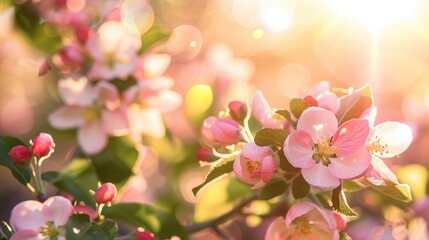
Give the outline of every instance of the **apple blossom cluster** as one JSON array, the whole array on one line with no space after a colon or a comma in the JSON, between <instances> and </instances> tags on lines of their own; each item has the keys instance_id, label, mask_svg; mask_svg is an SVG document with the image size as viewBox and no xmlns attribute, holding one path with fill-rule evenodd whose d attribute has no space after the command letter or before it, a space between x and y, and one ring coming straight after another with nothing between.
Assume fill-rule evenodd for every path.
<instances>
[{"instance_id":1,"label":"apple blossom cluster","mask_svg":"<svg viewBox=\"0 0 429 240\"><path fill-rule=\"evenodd\" d=\"M195 194L209 181L232 171L239 180L250 185L253 190L258 191L262 200L269 191L269 199L277 196L286 197L289 208L285 218L277 218L271 225L266 234L266 239L337 239L345 234L346 217L357 215L348 205L344 192L353 184L363 187L367 186L383 192L383 190L399 191L396 187L402 186L384 161L400 154L406 150L413 140L411 130L407 125L397 122L385 122L375 125L376 110L371 93L371 89L367 86L357 90L330 88L329 83L323 82L314 87L301 98L292 99L287 109L273 109L260 91L256 93L250 110L249 104L240 102L231 102L226 111L220 113L218 117L213 116L206 118L200 130L205 146L196 153L203 164L212 166L206 181L194 189ZM258 126L248 126L252 116L258 122Z\"/></svg>"},{"instance_id":2,"label":"apple blossom cluster","mask_svg":"<svg viewBox=\"0 0 429 240\"><path fill-rule=\"evenodd\" d=\"M99 7L96 1L83 1L86 10L75 13L69 10L68 1L42 1L37 4L48 22L61 26L66 25L72 28L72 37L66 40L54 56L40 66L40 75L46 74L51 68L55 68L61 76L58 82L58 94L63 103L58 109L51 113L48 119L50 124L56 129L76 129L78 145L84 153L91 155L98 154L107 146L110 136L115 137L129 135L135 142L140 142L143 135L153 136L159 138L164 136L165 130L162 114L173 110L181 104L181 96L171 89L175 80L163 74L170 64L170 55L149 48L156 43L148 41L134 29L125 24L120 15L121 8L112 6L109 10L98 12L96 16L90 16L91 10ZM102 16L102 22L96 21L98 15ZM70 20L65 23L57 20Z\"/></svg>"}]
</instances>

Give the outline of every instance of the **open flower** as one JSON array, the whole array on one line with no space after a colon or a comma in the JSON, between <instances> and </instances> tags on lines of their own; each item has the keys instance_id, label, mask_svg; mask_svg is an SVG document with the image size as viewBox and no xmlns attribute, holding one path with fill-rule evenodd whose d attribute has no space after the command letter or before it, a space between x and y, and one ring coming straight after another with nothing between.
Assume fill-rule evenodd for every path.
<instances>
[{"instance_id":1,"label":"open flower","mask_svg":"<svg viewBox=\"0 0 429 240\"><path fill-rule=\"evenodd\" d=\"M339 233L337 227L337 222L333 212L318 207L312 203L302 202L292 206L287 213L285 219L279 217L272 222L267 231L265 236L265 240L280 240L287 239L296 240L300 239L321 240L335 240L339 239Z\"/></svg>"},{"instance_id":2,"label":"open flower","mask_svg":"<svg viewBox=\"0 0 429 240\"><path fill-rule=\"evenodd\" d=\"M70 78L59 80L59 93L66 105L58 109L49 116L49 121L52 126L59 129L78 128L78 142L83 151L88 154L95 154L100 152L107 144L109 135L118 136L128 133L128 126L125 115L120 107L119 91L111 84L107 82L100 82L96 85L92 87L87 78L83 77L77 80Z\"/></svg>"},{"instance_id":3,"label":"open flower","mask_svg":"<svg viewBox=\"0 0 429 240\"><path fill-rule=\"evenodd\" d=\"M66 224L69 218L73 213L74 209L70 201L63 197L59 196L55 196L47 199L43 204L37 201L31 200L22 202L15 206L11 214L10 223L15 232L11 238L11 240L20 240L24 239L29 240L35 239L33 240L65 239L64 235L65 231L64 227Z\"/></svg>"},{"instance_id":4,"label":"open flower","mask_svg":"<svg viewBox=\"0 0 429 240\"><path fill-rule=\"evenodd\" d=\"M252 188L254 189L258 188L262 186L271 180L275 173L277 165L277 160L273 157L274 153L273 150L268 147L263 147L259 146L252 142L244 145L241 153L235 160L233 166L234 172L239 179L246 183L254 185Z\"/></svg>"},{"instance_id":5,"label":"open flower","mask_svg":"<svg viewBox=\"0 0 429 240\"><path fill-rule=\"evenodd\" d=\"M374 127L374 122L377 109L375 107L368 110L369 112L368 116L371 129L367 140L366 147L371 154L372 157L370 166L365 173L365 178L373 184L376 185L385 185L385 180L395 183L399 183L396 176L387 166L381 158L392 158L402 153L408 148L412 141L412 131L410 127L405 124L397 122L384 122L379 124Z\"/></svg>"},{"instance_id":6,"label":"open flower","mask_svg":"<svg viewBox=\"0 0 429 240\"><path fill-rule=\"evenodd\" d=\"M362 119L352 119L344 123L339 128L337 120L333 112L322 108L314 107L310 107L303 112L297 124L297 130L293 131L287 138L284 145L284 153L290 163L297 168L301 168L301 172L305 180L311 185L322 189L329 190L339 186L341 179L351 179L361 176L369 166L371 157L368 151L364 148L369 132L368 120Z\"/></svg>"}]
</instances>

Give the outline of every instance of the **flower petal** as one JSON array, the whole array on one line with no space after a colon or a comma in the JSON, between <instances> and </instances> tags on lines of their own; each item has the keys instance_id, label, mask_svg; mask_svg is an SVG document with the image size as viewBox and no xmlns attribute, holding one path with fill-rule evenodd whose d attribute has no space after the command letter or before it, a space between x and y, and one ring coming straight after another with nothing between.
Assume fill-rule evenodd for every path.
<instances>
[{"instance_id":1,"label":"flower petal","mask_svg":"<svg viewBox=\"0 0 429 240\"><path fill-rule=\"evenodd\" d=\"M364 146L369 134L369 128L368 121L364 119L351 119L340 126L333 137L332 142L333 145L339 147L339 151L336 154L337 157L344 157L349 156L353 154Z\"/></svg>"},{"instance_id":2,"label":"flower petal","mask_svg":"<svg viewBox=\"0 0 429 240\"><path fill-rule=\"evenodd\" d=\"M248 184L254 184L259 180L251 177L252 172L251 174L248 170L247 172L247 163L248 159L245 158L241 155L239 155L234 161L233 165L233 169L236 176L242 181Z\"/></svg>"},{"instance_id":3,"label":"flower petal","mask_svg":"<svg viewBox=\"0 0 429 240\"><path fill-rule=\"evenodd\" d=\"M51 126L58 129L62 129L75 128L84 124L85 122L84 115L85 109L80 107L68 106L63 106L55 111L51 114L49 115L48 120Z\"/></svg>"},{"instance_id":4,"label":"flower petal","mask_svg":"<svg viewBox=\"0 0 429 240\"><path fill-rule=\"evenodd\" d=\"M284 152L286 157L291 164L295 167L302 168L306 168L311 167L315 165L315 161L312 156L314 152L312 148L313 148L313 141L311 137L307 132L300 130L296 130L290 133L285 142L284 147Z\"/></svg>"},{"instance_id":5,"label":"flower petal","mask_svg":"<svg viewBox=\"0 0 429 240\"><path fill-rule=\"evenodd\" d=\"M86 77L82 77L76 80L70 77L71 78L60 79L58 83L58 92L62 99L67 105L78 106L84 107L89 106L93 103L94 97L93 90L90 84L88 79Z\"/></svg>"},{"instance_id":6,"label":"flower petal","mask_svg":"<svg viewBox=\"0 0 429 240\"><path fill-rule=\"evenodd\" d=\"M43 216L42 213L43 204L37 201L29 200L20 203L13 208L11 215L10 222L12 227L15 231L24 230L31 230L39 232L40 226L44 226L46 221Z\"/></svg>"},{"instance_id":7,"label":"flower petal","mask_svg":"<svg viewBox=\"0 0 429 240\"><path fill-rule=\"evenodd\" d=\"M336 118L334 113L328 110L322 108L316 107L309 107L304 111L298 121L297 126L297 130L301 130L305 131L310 134L314 142L316 142L322 137L325 139L327 139L334 135L338 127L338 122Z\"/></svg>"},{"instance_id":8,"label":"flower petal","mask_svg":"<svg viewBox=\"0 0 429 240\"><path fill-rule=\"evenodd\" d=\"M50 221L54 221L55 226L65 226L69 218L73 213L74 209L70 201L67 199L63 197L59 196L55 196L48 198L43 204L42 215L43 213L44 218Z\"/></svg>"},{"instance_id":9,"label":"flower petal","mask_svg":"<svg viewBox=\"0 0 429 240\"><path fill-rule=\"evenodd\" d=\"M332 111L334 113L335 113L339 110L340 106L340 99L333 93L329 91L327 91L317 96L316 99L319 107Z\"/></svg>"},{"instance_id":10,"label":"flower petal","mask_svg":"<svg viewBox=\"0 0 429 240\"><path fill-rule=\"evenodd\" d=\"M381 153L376 153L377 156L387 158L394 157L400 154L406 150L412 142L413 138L411 129L408 125L397 122L385 122L378 124L375 128L374 133L370 141L375 140L378 136L380 140L380 145L387 146L386 150Z\"/></svg>"},{"instance_id":11,"label":"flower petal","mask_svg":"<svg viewBox=\"0 0 429 240\"><path fill-rule=\"evenodd\" d=\"M316 208L316 205L312 204L314 203L305 202L301 202L292 206L288 211L286 215L285 220L286 226L290 226L295 219L304 215Z\"/></svg>"},{"instance_id":12,"label":"flower petal","mask_svg":"<svg viewBox=\"0 0 429 240\"><path fill-rule=\"evenodd\" d=\"M146 79L162 75L165 72L169 65L171 61L171 59L170 55L166 54L148 54L141 59L141 63L142 65L141 67L143 71L143 74L135 74L139 80L142 79Z\"/></svg>"},{"instance_id":13,"label":"flower petal","mask_svg":"<svg viewBox=\"0 0 429 240\"><path fill-rule=\"evenodd\" d=\"M173 110L179 106L181 104L182 100L181 96L176 92L171 90L162 90L155 96L145 98L145 101L150 107L155 109L161 112L168 112Z\"/></svg>"},{"instance_id":14,"label":"flower petal","mask_svg":"<svg viewBox=\"0 0 429 240\"><path fill-rule=\"evenodd\" d=\"M396 176L389 168L384 162L384 161L376 156L373 155L372 158L370 167L365 173L365 178L370 182L375 185L385 185L385 181L383 180L387 180L393 183L398 184L399 182Z\"/></svg>"},{"instance_id":15,"label":"flower petal","mask_svg":"<svg viewBox=\"0 0 429 240\"><path fill-rule=\"evenodd\" d=\"M282 217L278 217L272 222L266 232L265 236L265 240L278 240L287 239L287 238L293 231L293 229L287 227L283 218Z\"/></svg>"},{"instance_id":16,"label":"flower petal","mask_svg":"<svg viewBox=\"0 0 429 240\"><path fill-rule=\"evenodd\" d=\"M41 238L37 235L39 234L38 232L33 230L25 229L26 230L21 230L16 232L11 236L10 240L41 240ZM42 239L44 239L43 237Z\"/></svg>"},{"instance_id":17,"label":"flower petal","mask_svg":"<svg viewBox=\"0 0 429 240\"><path fill-rule=\"evenodd\" d=\"M371 155L365 148L361 148L357 153L351 156L344 157L338 158L330 158L331 162L328 166L329 171L335 176L340 179L350 179L358 177L366 171L370 165L371 159Z\"/></svg>"},{"instance_id":18,"label":"flower petal","mask_svg":"<svg viewBox=\"0 0 429 240\"><path fill-rule=\"evenodd\" d=\"M272 109L265 98L261 91L257 91L253 99L252 106L252 110L254 115L258 122L262 124L264 126L262 127L271 128L278 128L279 126L272 118L273 112L272 114Z\"/></svg>"},{"instance_id":19,"label":"flower petal","mask_svg":"<svg viewBox=\"0 0 429 240\"><path fill-rule=\"evenodd\" d=\"M114 85L104 81L101 81L95 86L94 91L97 98L97 102L107 107L109 110L113 110L117 108L119 104L120 99L119 97L119 93L117 89Z\"/></svg>"},{"instance_id":20,"label":"flower petal","mask_svg":"<svg viewBox=\"0 0 429 240\"><path fill-rule=\"evenodd\" d=\"M257 145L253 142L251 142L246 144L245 144L242 149L242 155L245 157L254 161L257 161L262 162L263 159L268 156L272 156L274 154L273 150L268 147L262 147Z\"/></svg>"},{"instance_id":21,"label":"flower petal","mask_svg":"<svg viewBox=\"0 0 429 240\"><path fill-rule=\"evenodd\" d=\"M101 122L102 120L103 129L109 134L115 136L120 136L124 135L128 133L128 123L125 115L119 108L118 110L112 111L108 110L104 110L102 113Z\"/></svg>"},{"instance_id":22,"label":"flower petal","mask_svg":"<svg viewBox=\"0 0 429 240\"><path fill-rule=\"evenodd\" d=\"M339 178L333 175L328 168L322 164L315 164L315 165L309 168L305 168L301 169L301 174L302 172L303 177L311 186L322 189L323 190L330 190L335 188L339 186L340 184Z\"/></svg>"},{"instance_id":23,"label":"flower petal","mask_svg":"<svg viewBox=\"0 0 429 240\"><path fill-rule=\"evenodd\" d=\"M143 108L137 104L132 104L128 109L128 115L130 131L131 135L135 140L139 140L142 134L147 134L157 138L162 138L165 134L165 129L161 114L157 110Z\"/></svg>"},{"instance_id":24,"label":"flower petal","mask_svg":"<svg viewBox=\"0 0 429 240\"><path fill-rule=\"evenodd\" d=\"M107 144L108 138L107 134L102 127L100 121L96 120L88 122L79 128L78 133L78 141L79 145L84 152L88 154L96 154L103 150Z\"/></svg>"},{"instance_id":25,"label":"flower petal","mask_svg":"<svg viewBox=\"0 0 429 240\"><path fill-rule=\"evenodd\" d=\"M276 171L277 166L277 162L274 158L273 156L267 156L262 160L261 169L261 178L264 183L266 183L270 181L274 175Z\"/></svg>"}]
</instances>

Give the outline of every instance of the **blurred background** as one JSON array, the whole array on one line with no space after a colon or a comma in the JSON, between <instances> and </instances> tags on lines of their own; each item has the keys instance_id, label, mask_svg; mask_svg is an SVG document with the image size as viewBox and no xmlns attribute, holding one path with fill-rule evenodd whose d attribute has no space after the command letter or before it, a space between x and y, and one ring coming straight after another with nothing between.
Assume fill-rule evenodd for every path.
<instances>
[{"instance_id":1,"label":"blurred background","mask_svg":"<svg viewBox=\"0 0 429 240\"><path fill-rule=\"evenodd\" d=\"M58 50L59 33L70 24L64 14L92 16L84 20L96 25L97 20L111 13L112 8L121 8L121 14L128 16L142 34L154 24L173 32L166 44L157 47L157 51L169 54L172 58L167 74L175 80L174 89L183 96L182 107L163 117L168 130L166 137L161 139L147 138L141 176L132 182L140 191L123 197L123 201L136 199L175 210L177 217L189 223L196 199L190 190L203 181L206 170L200 167L194 153L199 147L199 129L204 118L224 109L229 101L251 99L256 89L261 89L272 107L287 108L290 99L299 96L318 81L329 81L332 87L358 88L366 84L371 85L378 110L377 122L397 121L409 124L413 128L414 141L405 153L387 162L397 174L401 182L410 184L415 202L426 200L429 162L427 151L429 138L429 0L217 0L213 1L181 0L146 1L130 0L124 1L44 0L32 1L0 1L0 134L14 136L26 141L42 131L51 132L56 140L56 151L44 170L58 170L66 166L76 145L73 135L65 135L51 128L47 122L47 116L61 103L55 90L58 77L54 71L42 77L38 77L40 63ZM408 227L420 224L413 223L415 214L410 206L383 198L374 191L357 192L350 204L356 207L363 217L349 225L349 234L356 239L365 239L368 229L373 229L375 236L389 236L403 240L413 232ZM1 167L0 172L0 220L7 220L15 203L32 197L26 189L14 180L8 169ZM267 226L256 213L238 218L226 226L237 239L246 239L247 234L264 234L259 229ZM17 25L16 13L21 6L34 6L34 14L40 14L48 22L55 25L55 29L47 26L30 34ZM263 213L267 207L262 203L253 210ZM245 225L255 231L243 231ZM208 206L197 206L197 210L202 209ZM202 233L214 237L212 232ZM59 5L64 12L56 11ZM63 15L53 16L56 12Z\"/></svg>"}]
</instances>

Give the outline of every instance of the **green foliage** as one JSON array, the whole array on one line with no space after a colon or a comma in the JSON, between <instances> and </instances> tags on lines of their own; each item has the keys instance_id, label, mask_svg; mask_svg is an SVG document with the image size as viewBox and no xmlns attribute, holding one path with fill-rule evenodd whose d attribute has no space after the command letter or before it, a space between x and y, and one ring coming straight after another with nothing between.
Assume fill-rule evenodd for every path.
<instances>
[{"instance_id":1,"label":"green foliage","mask_svg":"<svg viewBox=\"0 0 429 240\"><path fill-rule=\"evenodd\" d=\"M356 180L343 180L342 183L342 190L345 192L354 192L362 190L366 188L366 186L358 181Z\"/></svg>"},{"instance_id":2,"label":"green foliage","mask_svg":"<svg viewBox=\"0 0 429 240\"><path fill-rule=\"evenodd\" d=\"M25 185L30 182L31 176L31 175L30 171L28 167L20 166L14 163L10 158L8 154L11 149L12 148L17 145L25 145L23 142L16 138L11 137L3 136L0 135L0 165L2 165L8 168L9 168L13 175L21 184Z\"/></svg>"},{"instance_id":3,"label":"green foliage","mask_svg":"<svg viewBox=\"0 0 429 240\"><path fill-rule=\"evenodd\" d=\"M138 153L130 139L126 137L117 137L115 138L110 138L108 144L104 150L100 153L96 155L91 157L94 166L98 176L101 182L113 182L119 190L133 174L133 168L136 161L138 157Z\"/></svg>"},{"instance_id":4,"label":"green foliage","mask_svg":"<svg viewBox=\"0 0 429 240\"><path fill-rule=\"evenodd\" d=\"M274 178L264 186L259 194L259 199L268 200L278 196L287 191L288 185L283 179L279 178Z\"/></svg>"},{"instance_id":5,"label":"green foliage","mask_svg":"<svg viewBox=\"0 0 429 240\"><path fill-rule=\"evenodd\" d=\"M275 113L281 116L287 120L288 122L294 126L295 126L295 122L292 120L291 115L289 111L285 109L278 109L280 110L276 110Z\"/></svg>"},{"instance_id":6,"label":"green foliage","mask_svg":"<svg viewBox=\"0 0 429 240\"><path fill-rule=\"evenodd\" d=\"M334 189L332 193L332 198L331 198L333 206L333 208L339 212L340 213L347 216L351 216L354 217L359 215L354 211L351 208L348 204L347 200L343 191L341 185L340 186Z\"/></svg>"},{"instance_id":7,"label":"green foliage","mask_svg":"<svg viewBox=\"0 0 429 240\"><path fill-rule=\"evenodd\" d=\"M141 36L141 39L142 45L138 53L141 54L145 53L147 51L151 48L157 45L166 40L170 37L171 33L160 28L155 26L153 26L146 32Z\"/></svg>"},{"instance_id":8,"label":"green foliage","mask_svg":"<svg viewBox=\"0 0 429 240\"><path fill-rule=\"evenodd\" d=\"M234 155L233 157L227 158L222 160L210 170L206 177L204 182L201 184L197 186L192 189L193 194L196 195L204 186L213 181L220 178L233 171L233 164L235 157Z\"/></svg>"},{"instance_id":9,"label":"green foliage","mask_svg":"<svg viewBox=\"0 0 429 240\"><path fill-rule=\"evenodd\" d=\"M293 175L293 173L296 173L300 171L300 169L298 168L296 168L290 164L290 163L287 159L284 153L283 148L276 152L276 153L278 157L280 163L279 165L282 170L286 171L286 173Z\"/></svg>"},{"instance_id":10,"label":"green foliage","mask_svg":"<svg viewBox=\"0 0 429 240\"><path fill-rule=\"evenodd\" d=\"M339 121L339 125L353 118L359 118L366 109L373 106L374 102L371 89L369 85L365 85L367 86L362 87L351 94L341 99L341 104L339 109L336 115Z\"/></svg>"},{"instance_id":11,"label":"green foliage","mask_svg":"<svg viewBox=\"0 0 429 240\"><path fill-rule=\"evenodd\" d=\"M309 193L310 189L310 185L306 182L301 173L293 180L292 187L292 193L294 198L296 199L300 199L306 197Z\"/></svg>"},{"instance_id":12,"label":"green foliage","mask_svg":"<svg viewBox=\"0 0 429 240\"><path fill-rule=\"evenodd\" d=\"M96 240L100 239L107 240L112 240L116 236L118 229L117 223L113 221L108 219L104 221L100 224L91 224L90 220L88 215L84 214L76 214L72 216L68 220L66 227L66 238L73 240Z\"/></svg>"},{"instance_id":13,"label":"green foliage","mask_svg":"<svg viewBox=\"0 0 429 240\"><path fill-rule=\"evenodd\" d=\"M361 180L362 183L367 186L383 194L400 201L408 203L412 201L412 197L409 185L407 184L396 184L386 181L386 185L384 186L381 185L379 186L374 185L369 182L365 180Z\"/></svg>"},{"instance_id":14,"label":"green foliage","mask_svg":"<svg viewBox=\"0 0 429 240\"><path fill-rule=\"evenodd\" d=\"M298 119L299 119L303 111L309 107L311 106L306 102L303 100L299 98L292 98L290 102L290 110L293 115Z\"/></svg>"},{"instance_id":15,"label":"green foliage","mask_svg":"<svg viewBox=\"0 0 429 240\"><path fill-rule=\"evenodd\" d=\"M103 210L103 215L107 217L116 221L125 223L134 227L142 227L146 229L155 234L155 239L164 239L169 238L173 236L179 236L182 240L188 239L186 231L184 228L175 217L175 216L168 213L156 209L148 205L136 203L120 203L122 204L117 204L110 207L105 207Z\"/></svg>"},{"instance_id":16,"label":"green foliage","mask_svg":"<svg viewBox=\"0 0 429 240\"><path fill-rule=\"evenodd\" d=\"M95 202L93 198L94 197L89 194L89 189L85 189L80 186L72 177L68 175L63 173L56 172L50 171L52 172L47 172L42 174L42 179L52 184L59 189L68 193L74 196L74 198L78 201L82 201L87 205L93 207L95 207Z\"/></svg>"},{"instance_id":17,"label":"green foliage","mask_svg":"<svg viewBox=\"0 0 429 240\"><path fill-rule=\"evenodd\" d=\"M285 141L289 133L284 130L280 129L276 129L264 128L262 129L256 133L255 138L255 143L259 146L272 146L283 147Z\"/></svg>"}]
</instances>

